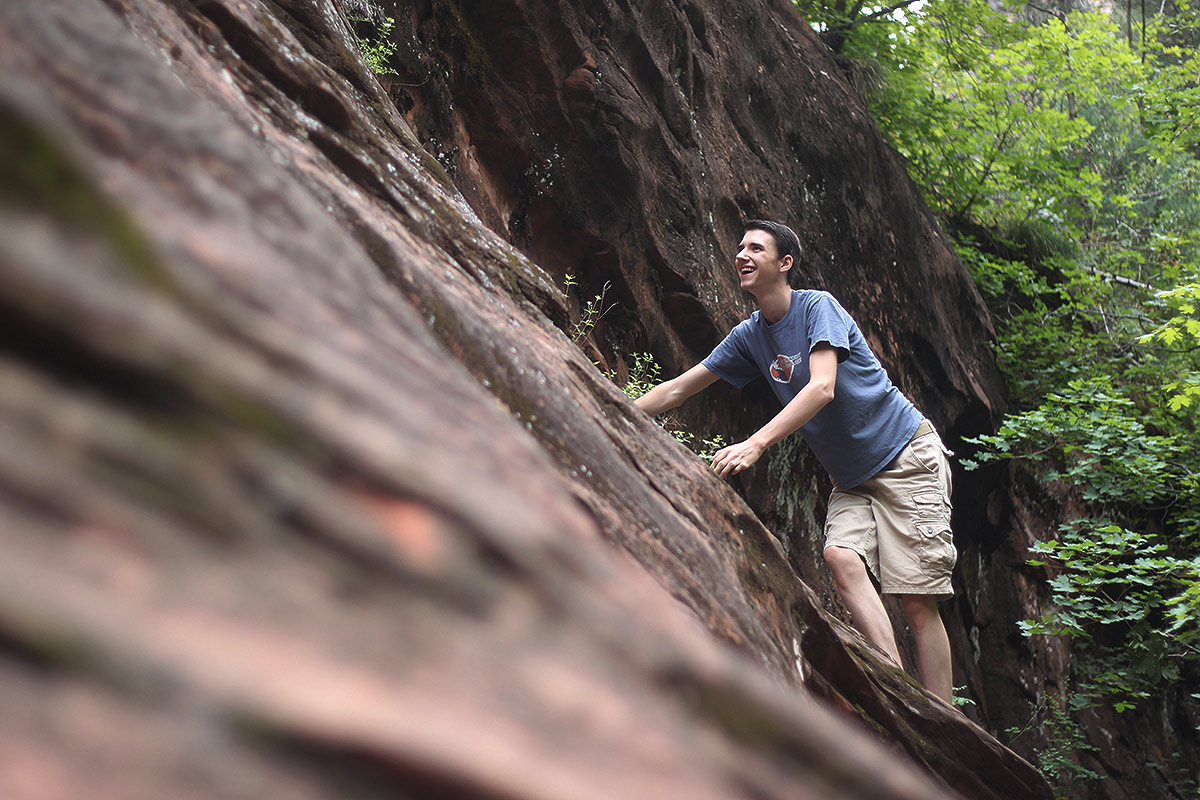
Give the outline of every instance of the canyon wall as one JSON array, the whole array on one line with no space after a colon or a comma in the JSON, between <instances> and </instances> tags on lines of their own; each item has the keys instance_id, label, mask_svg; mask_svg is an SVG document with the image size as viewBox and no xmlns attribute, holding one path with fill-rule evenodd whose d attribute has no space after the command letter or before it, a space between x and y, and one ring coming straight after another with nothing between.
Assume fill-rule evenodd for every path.
<instances>
[{"instance_id":1,"label":"canyon wall","mask_svg":"<svg viewBox=\"0 0 1200 800\"><path fill-rule=\"evenodd\" d=\"M393 74L374 75L363 62L346 8L332 0L29 0L0 6L0 522L5 558L0 561L0 792L7 797L358 797L391 796L518 798L664 797L1049 798L1045 780L983 729L1019 723L1053 671L1032 657L1012 626L1037 599L1005 522L1019 512L1009 492L965 475L959 490L960 596L945 609L973 719L931 698L848 629L816 556L826 481L800 444L784 446L731 487L633 406L618 388L636 352L651 352L668 373L694 362L748 309L728 262L746 217L786 219L806 246L803 281L841 296L898 382L951 439L989 427L1004 407L985 310L938 228L832 62L786 2L429 2L349 9L395 20ZM680 414L681 426L734 440L772 412L764 391L716 389ZM593 327L575 328L597 294L606 312Z\"/></svg>"}]
</instances>

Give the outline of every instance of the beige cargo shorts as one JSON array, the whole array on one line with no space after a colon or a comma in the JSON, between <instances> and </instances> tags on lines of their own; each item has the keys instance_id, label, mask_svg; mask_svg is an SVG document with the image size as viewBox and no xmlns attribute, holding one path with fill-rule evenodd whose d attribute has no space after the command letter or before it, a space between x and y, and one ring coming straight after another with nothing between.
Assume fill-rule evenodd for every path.
<instances>
[{"instance_id":1,"label":"beige cargo shorts","mask_svg":"<svg viewBox=\"0 0 1200 800\"><path fill-rule=\"evenodd\" d=\"M951 477L948 451L928 421L922 423L914 437L886 467L870 479L852 489L844 489L836 485L830 497L826 527L825 547L838 546L852 550L860 555L884 594L935 595L940 600L953 596L951 574L957 558L951 531Z\"/></svg>"}]
</instances>

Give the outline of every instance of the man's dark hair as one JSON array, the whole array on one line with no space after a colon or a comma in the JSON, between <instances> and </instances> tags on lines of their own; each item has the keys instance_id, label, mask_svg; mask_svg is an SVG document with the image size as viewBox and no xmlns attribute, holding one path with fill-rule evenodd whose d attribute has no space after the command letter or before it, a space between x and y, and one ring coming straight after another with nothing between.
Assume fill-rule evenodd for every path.
<instances>
[{"instance_id":1,"label":"man's dark hair","mask_svg":"<svg viewBox=\"0 0 1200 800\"><path fill-rule=\"evenodd\" d=\"M792 229L782 224L766 220L753 220L745 224L745 231L756 230L762 230L768 232L775 242L779 258L790 255L798 267L802 250L798 236Z\"/></svg>"}]
</instances>

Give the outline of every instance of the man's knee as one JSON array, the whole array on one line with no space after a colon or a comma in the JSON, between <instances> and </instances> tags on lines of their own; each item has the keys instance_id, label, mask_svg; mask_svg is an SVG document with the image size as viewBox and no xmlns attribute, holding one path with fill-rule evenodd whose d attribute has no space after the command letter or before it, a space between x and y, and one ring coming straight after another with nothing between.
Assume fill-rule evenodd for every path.
<instances>
[{"instance_id":1,"label":"man's knee","mask_svg":"<svg viewBox=\"0 0 1200 800\"><path fill-rule=\"evenodd\" d=\"M860 554L848 548L834 545L824 548L824 558L836 580L841 580L857 576L866 571L866 566Z\"/></svg>"},{"instance_id":2,"label":"man's knee","mask_svg":"<svg viewBox=\"0 0 1200 800\"><path fill-rule=\"evenodd\" d=\"M910 594L900 596L904 611L911 624L915 625L928 622L940 621L940 614L936 597L931 595L915 595Z\"/></svg>"}]
</instances>

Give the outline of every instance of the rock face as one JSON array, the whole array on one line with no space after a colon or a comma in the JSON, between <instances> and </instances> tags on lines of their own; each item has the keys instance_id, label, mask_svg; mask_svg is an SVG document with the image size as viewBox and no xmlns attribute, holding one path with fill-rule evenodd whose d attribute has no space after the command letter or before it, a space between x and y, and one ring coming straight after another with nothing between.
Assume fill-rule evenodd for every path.
<instances>
[{"instance_id":1,"label":"rock face","mask_svg":"<svg viewBox=\"0 0 1200 800\"><path fill-rule=\"evenodd\" d=\"M570 13L556 12L559 4L512 0L485 4L392 4L386 13L398 21L396 72L383 81L428 151L435 154L481 219L559 281L572 276L571 319L603 291L606 312L584 344L591 357L623 379L629 354L649 350L671 375L699 361L751 307L738 288L731 259L747 218L785 220L799 232L807 255L796 277L801 285L831 290L850 308L894 378L951 440L988 430L1003 409L1003 388L990 353L989 317L950 247L828 54L787 3L648 2L633 10L602 2L572 4ZM825 479L798 438L778 450L738 488L797 556L792 559L811 585L827 590L814 531L824 515ZM735 438L749 433L778 406L760 385L741 396L719 390L680 411L689 429ZM957 526L967 548L975 545L988 497L966 485Z\"/></svg>"},{"instance_id":2,"label":"rock face","mask_svg":"<svg viewBox=\"0 0 1200 800\"><path fill-rule=\"evenodd\" d=\"M632 405L593 362L624 376L631 352L650 350L669 372L697 358L748 309L727 264L746 217L790 220L807 247L804 281L842 296L901 385L951 437L985 428L1002 407L984 310L933 221L831 62L786 2L396 3L396 73L384 89L362 62L343 8L330 0L21 0L0 5L0 535L1 795L17 798L110 797L853 798L1049 798L1044 779L965 716L926 695L838 620L815 554L824 480L801 446L783 447L732 490ZM960 494L964 595L949 609L961 673L990 715L981 684L988 668L971 647L1013 652L991 597L1014 586L1009 545L983 537L1008 509L969 482ZM764 396L717 391L681 416L693 428L737 438L771 411ZM612 307L578 345L565 333L600 292Z\"/></svg>"},{"instance_id":3,"label":"rock face","mask_svg":"<svg viewBox=\"0 0 1200 800\"><path fill-rule=\"evenodd\" d=\"M991 356L988 316L939 230L828 53L787 2L724 3L707 0L548 3L535 0L496 0L485 3L380 2L375 15L395 19L393 73L380 78L425 148L437 158L481 220L562 283L571 276L569 321L578 320L602 292L607 312L580 343L592 358L623 380L631 353L651 351L669 376L693 365L751 308L738 290L731 260L745 219L778 218L797 228L807 253L797 283L830 290L852 311L895 380L960 450L959 440L991 429L1004 409L1004 391ZM1028 544L1053 537L1072 513L1055 491L994 471L955 474L958 597L943 606L955 651L956 681L977 704L967 712L994 732L1018 731L1011 744L1029 759L1048 751L1075 758L1051 722L1067 691L1071 654L1060 642L1025 640L1015 622L1041 616L1045 576L1026 566ZM1095 787L1098 796L1156 798L1186 789L1200 759L1193 711L1169 698L1121 716L1087 711L1085 766L1105 779ZM841 611L819 553L828 482L797 436L777 447L734 486L785 548L790 564L829 609ZM685 428L701 436L745 437L778 407L761 381L740 394L716 387L677 413Z\"/></svg>"}]
</instances>

